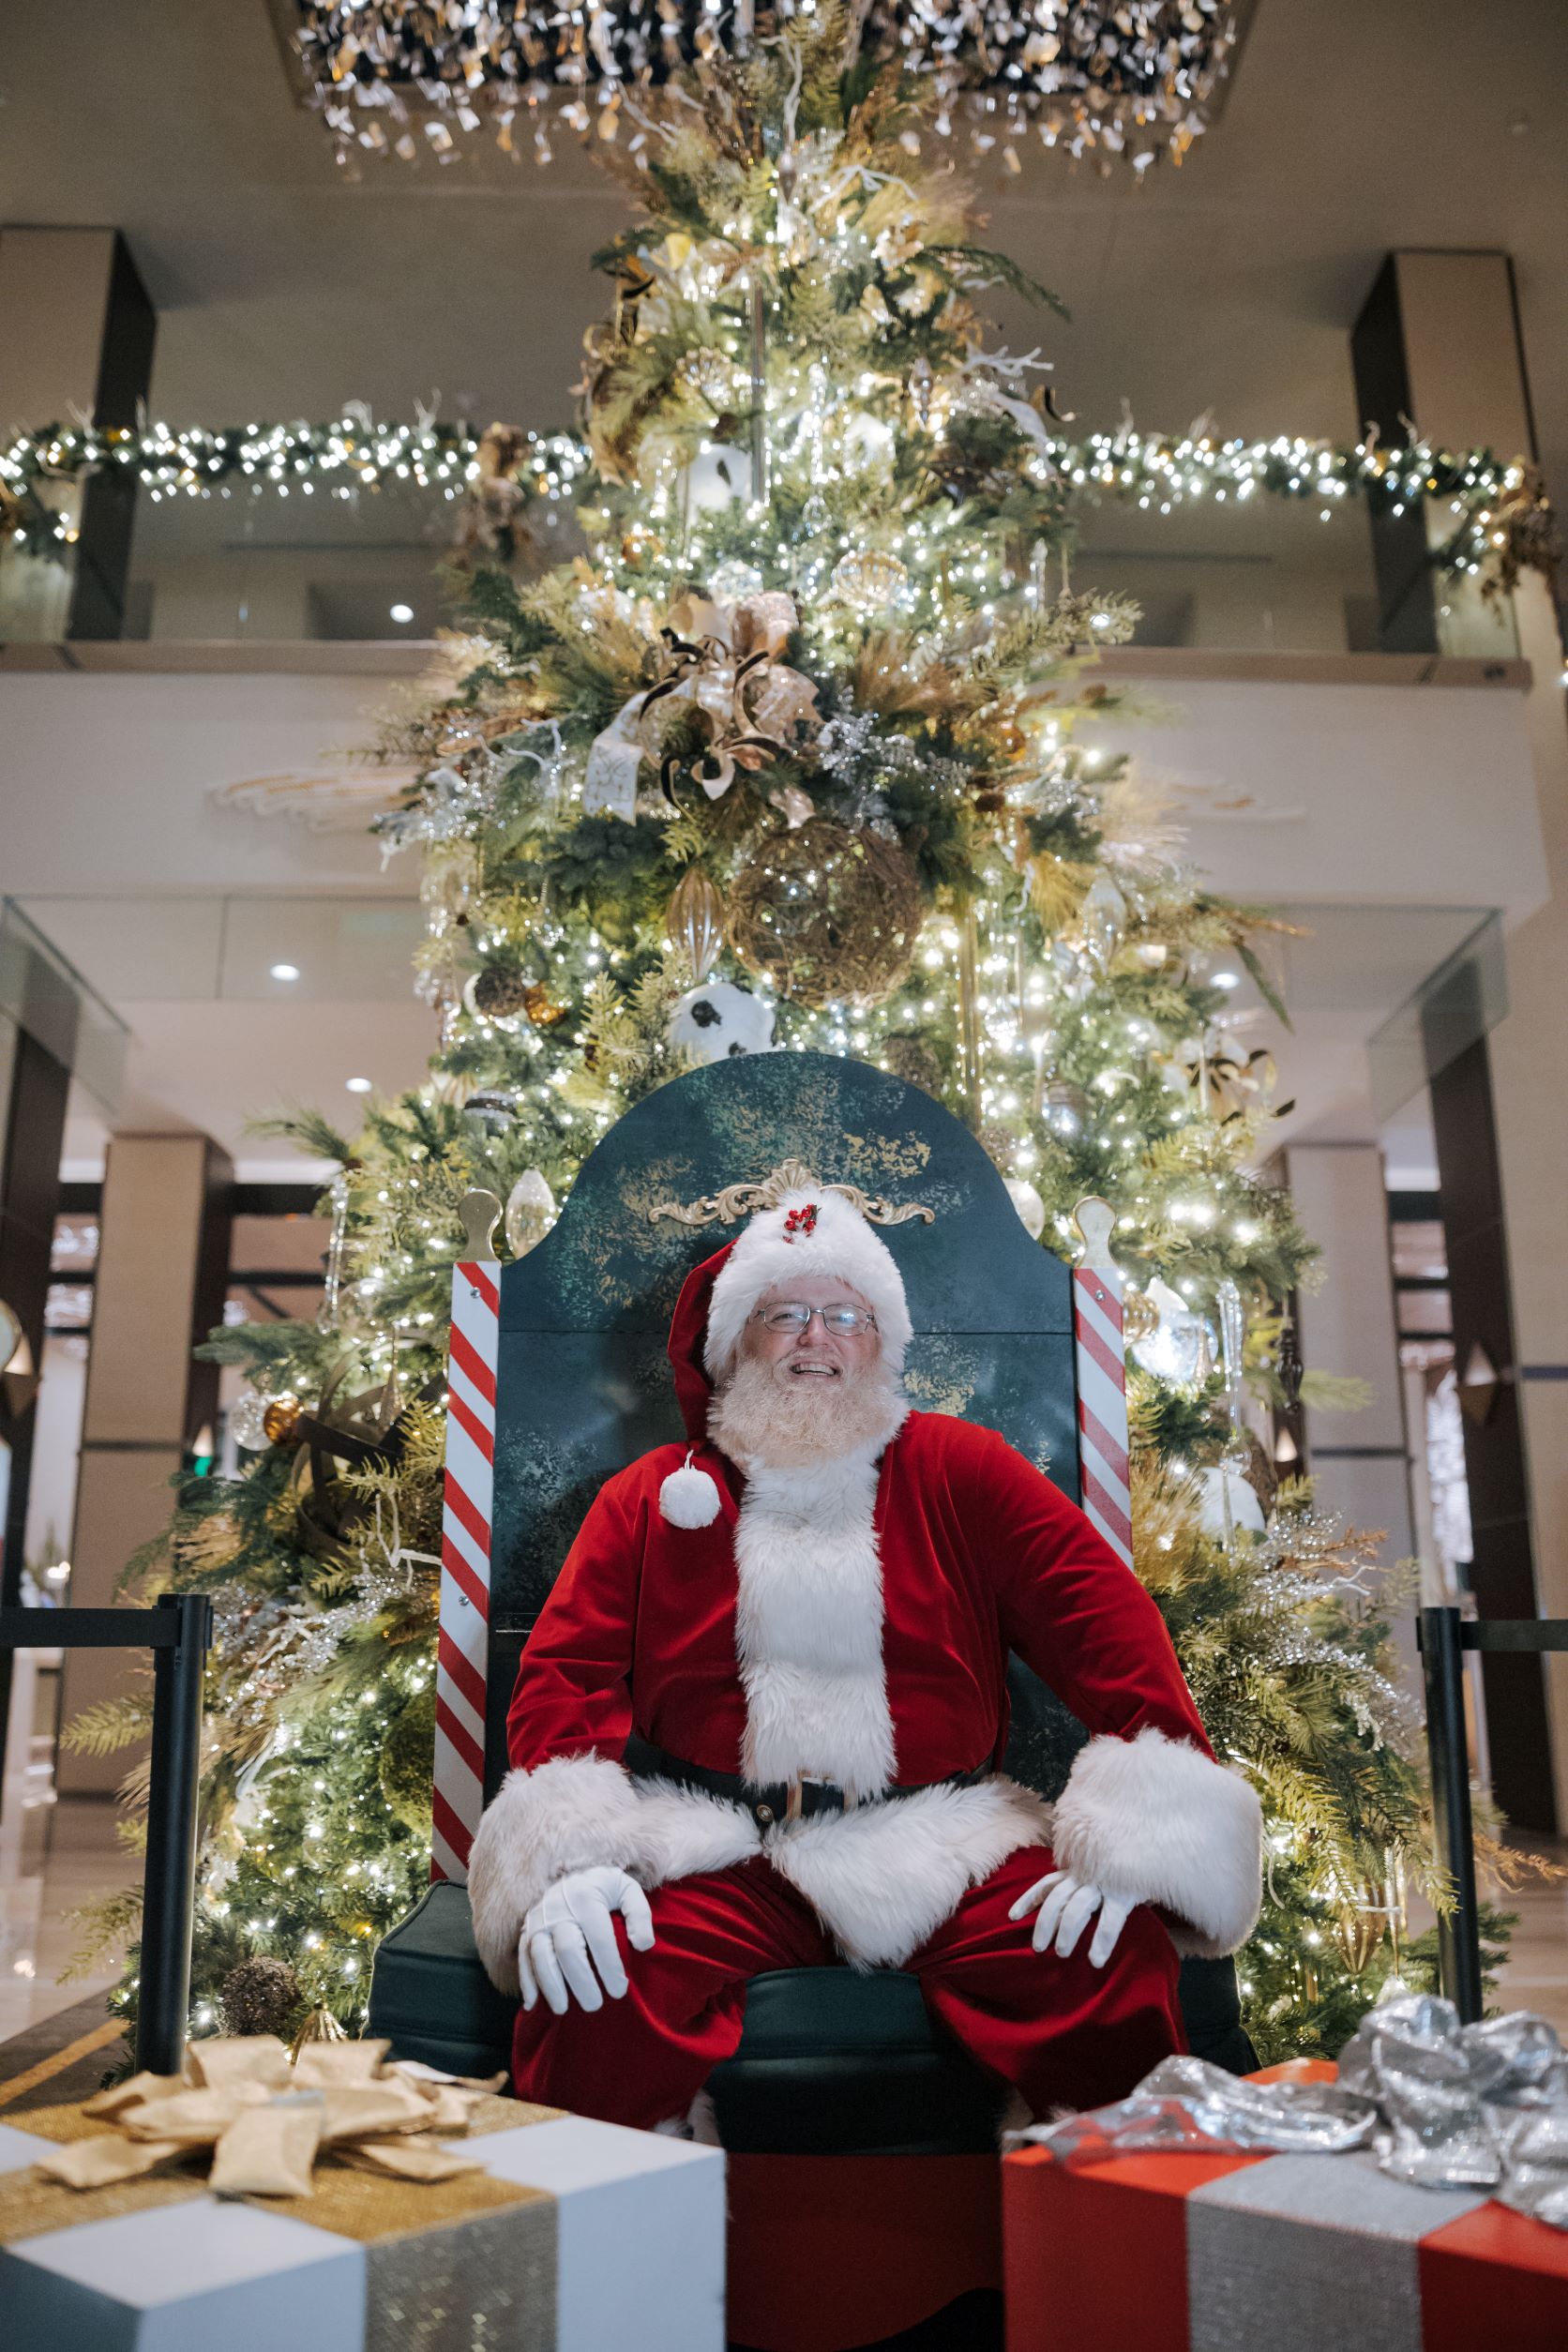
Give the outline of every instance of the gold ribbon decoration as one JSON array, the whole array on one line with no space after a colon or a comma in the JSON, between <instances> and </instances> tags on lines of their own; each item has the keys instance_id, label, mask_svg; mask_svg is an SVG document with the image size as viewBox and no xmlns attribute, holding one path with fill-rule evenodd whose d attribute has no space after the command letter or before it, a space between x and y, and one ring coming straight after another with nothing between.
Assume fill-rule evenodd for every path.
<instances>
[{"instance_id":1,"label":"gold ribbon decoration","mask_svg":"<svg viewBox=\"0 0 1568 2352\"><path fill-rule=\"evenodd\" d=\"M181 2076L140 2073L84 2103L82 2113L108 2127L96 2136L71 2140L38 2162L37 2170L67 2187L85 2192L143 2176L212 2151L206 2185L217 2194L309 2197L316 2158L329 2150L339 2162L402 2181L437 2182L479 2168L480 2161L438 2135L465 2133L496 2085L475 2084L385 2060L386 2041L308 2042L292 2061L286 2045L273 2035L214 2038L190 2043Z\"/></svg>"},{"instance_id":2,"label":"gold ribbon decoration","mask_svg":"<svg viewBox=\"0 0 1568 2352\"><path fill-rule=\"evenodd\" d=\"M814 684L781 659L798 615L792 599L782 592L763 592L733 605L687 595L677 601L661 631L664 672L653 686L630 699L590 747L583 787L583 807L634 820L639 773L644 759L656 758L664 720L681 707L693 711L706 727L708 741L688 770L711 800L729 791L738 769L753 774L786 753L796 734L813 735L819 724ZM660 784L667 800L674 806L674 785L686 762L670 754L660 763Z\"/></svg>"}]
</instances>

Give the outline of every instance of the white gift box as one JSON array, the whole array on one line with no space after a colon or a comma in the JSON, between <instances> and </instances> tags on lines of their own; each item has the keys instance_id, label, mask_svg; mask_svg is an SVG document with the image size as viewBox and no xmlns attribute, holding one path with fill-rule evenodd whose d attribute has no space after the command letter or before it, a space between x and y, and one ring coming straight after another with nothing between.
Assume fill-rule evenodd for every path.
<instances>
[{"instance_id":1,"label":"white gift box","mask_svg":"<svg viewBox=\"0 0 1568 2352\"><path fill-rule=\"evenodd\" d=\"M721 2151L578 2118L563 2117L485 2133L461 2144L494 2181L538 2194L470 2218L419 2220L413 2192L399 2184L396 2226L369 2243L299 2217L310 2205L293 2199L286 2213L255 2200L218 2199L194 2181L179 2199L18 2238L0 2248L0 2339L24 2352L77 2345L89 2352L387 2352L412 2340L439 2352L482 2341L488 2352L600 2352L634 2344L640 2352L724 2352L724 2162ZM0 2191L57 2143L29 2133L0 2125Z\"/></svg>"}]
</instances>

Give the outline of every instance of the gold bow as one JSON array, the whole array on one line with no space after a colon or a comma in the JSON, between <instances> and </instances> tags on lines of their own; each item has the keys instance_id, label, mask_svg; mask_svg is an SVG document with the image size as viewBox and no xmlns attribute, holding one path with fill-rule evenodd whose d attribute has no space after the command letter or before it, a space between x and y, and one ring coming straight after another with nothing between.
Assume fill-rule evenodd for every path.
<instances>
[{"instance_id":1,"label":"gold bow","mask_svg":"<svg viewBox=\"0 0 1568 2352\"><path fill-rule=\"evenodd\" d=\"M708 742L688 770L711 800L724 795L739 769L754 773L786 751L795 731L816 732L816 686L780 659L797 618L793 601L782 592L766 592L731 605L687 595L675 603L661 632L665 671L653 686L632 698L591 746L584 781L584 807L634 818L637 776L644 759L656 756L664 718L682 706L693 710L707 728ZM674 784L686 762L671 753L660 760L660 785L667 800L675 806Z\"/></svg>"},{"instance_id":2,"label":"gold bow","mask_svg":"<svg viewBox=\"0 0 1568 2352\"><path fill-rule=\"evenodd\" d=\"M385 2066L386 2041L311 2042L292 2061L284 2043L270 2035L200 2040L189 2045L182 2075L164 2077L143 2072L84 2103L82 2112L111 2127L99 2136L67 2143L38 2162L38 2169L69 2187L87 2190L135 2178L212 2150L207 2186L219 2194L309 2196L314 2160L326 2150L341 2162L405 2180L439 2181L479 2168L478 2162L434 2135L467 2131L475 2110L495 2084L476 2085L399 2062Z\"/></svg>"}]
</instances>

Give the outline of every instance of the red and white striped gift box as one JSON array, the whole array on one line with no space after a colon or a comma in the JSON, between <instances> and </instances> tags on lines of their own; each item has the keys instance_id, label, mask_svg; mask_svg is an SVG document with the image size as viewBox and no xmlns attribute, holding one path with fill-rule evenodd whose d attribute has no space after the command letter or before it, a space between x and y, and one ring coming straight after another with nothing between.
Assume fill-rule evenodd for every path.
<instances>
[{"instance_id":1,"label":"red and white striped gift box","mask_svg":"<svg viewBox=\"0 0 1568 2352\"><path fill-rule=\"evenodd\" d=\"M470 1257L453 1267L432 1806L431 1879L463 1882L483 1804L500 1271L495 1261Z\"/></svg>"},{"instance_id":2,"label":"red and white striped gift box","mask_svg":"<svg viewBox=\"0 0 1568 2352\"><path fill-rule=\"evenodd\" d=\"M1568 2236L1473 2193L1410 2188L1381 2174L1371 2156L1121 2154L1077 2169L1033 2146L1004 2157L1003 2196L1007 2352L1561 2352L1568 2344Z\"/></svg>"}]
</instances>

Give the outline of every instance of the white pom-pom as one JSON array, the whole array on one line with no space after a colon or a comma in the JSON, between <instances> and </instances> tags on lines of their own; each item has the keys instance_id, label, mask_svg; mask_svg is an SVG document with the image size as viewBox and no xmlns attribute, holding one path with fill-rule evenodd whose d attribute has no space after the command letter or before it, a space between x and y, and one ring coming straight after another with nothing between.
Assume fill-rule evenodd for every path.
<instances>
[{"instance_id":1,"label":"white pom-pom","mask_svg":"<svg viewBox=\"0 0 1568 2352\"><path fill-rule=\"evenodd\" d=\"M660 1515L670 1523L684 1530L709 1526L718 1516L721 1505L718 1488L709 1473L692 1467L689 1454L686 1463L664 1479L659 1491Z\"/></svg>"}]
</instances>

